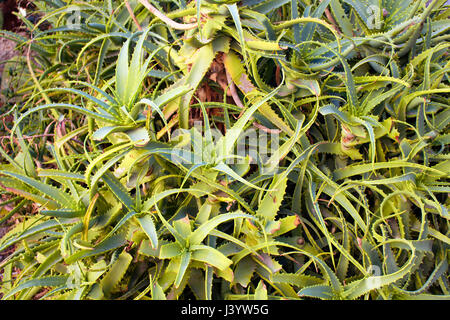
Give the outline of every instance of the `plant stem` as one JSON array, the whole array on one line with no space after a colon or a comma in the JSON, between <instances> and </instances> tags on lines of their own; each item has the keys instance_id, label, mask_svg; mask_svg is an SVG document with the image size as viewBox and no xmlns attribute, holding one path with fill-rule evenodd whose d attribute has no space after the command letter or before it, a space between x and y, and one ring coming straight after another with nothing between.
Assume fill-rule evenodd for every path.
<instances>
[{"instance_id":1,"label":"plant stem","mask_svg":"<svg viewBox=\"0 0 450 320\"><path fill-rule=\"evenodd\" d=\"M168 25L173 28L179 30L188 30L196 28L198 25L197 23L189 24L181 24L176 22L169 18L148 2L148 0L139 0L140 3L147 8L150 12L156 16Z\"/></svg>"},{"instance_id":2,"label":"plant stem","mask_svg":"<svg viewBox=\"0 0 450 320\"><path fill-rule=\"evenodd\" d=\"M139 31L141 31L143 30L138 21L132 9L127 0L124 1L127 9L130 15L137 27Z\"/></svg>"}]
</instances>

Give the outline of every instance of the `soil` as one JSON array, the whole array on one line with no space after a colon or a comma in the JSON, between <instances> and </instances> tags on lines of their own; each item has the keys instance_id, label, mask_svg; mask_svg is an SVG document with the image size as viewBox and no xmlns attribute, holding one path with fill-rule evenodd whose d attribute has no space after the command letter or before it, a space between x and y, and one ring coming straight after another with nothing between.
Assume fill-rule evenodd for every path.
<instances>
[{"instance_id":1,"label":"soil","mask_svg":"<svg viewBox=\"0 0 450 320\"><path fill-rule=\"evenodd\" d=\"M9 31L16 31L21 25L21 23L17 17L12 13L18 11L17 1L13 0L7 0L0 3L0 9L2 12L4 21L3 25L3 29ZM0 36L0 80L3 70L4 66L1 62L7 61L19 53L15 49L16 43L13 41Z\"/></svg>"},{"instance_id":2,"label":"soil","mask_svg":"<svg viewBox=\"0 0 450 320\"><path fill-rule=\"evenodd\" d=\"M18 32L22 24L20 20L12 13L18 11L17 1L13 0L0 1L0 9L3 15L3 30L14 32ZM19 51L15 50L17 44L13 41L0 36L0 83L4 67L3 63L17 55L20 54ZM0 239L4 236L14 224L7 221L0 225ZM7 249L0 253L0 262L9 254ZM3 196L0 199L0 203L6 200ZM12 210L6 205L6 209ZM1 93L0 94L0 101L2 100Z\"/></svg>"},{"instance_id":3,"label":"soil","mask_svg":"<svg viewBox=\"0 0 450 320\"><path fill-rule=\"evenodd\" d=\"M16 55L19 53L15 50L16 44L14 41L4 38L0 37L0 62L3 62L10 59ZM3 72L4 64L2 64L4 63L0 64L0 79L1 77L1 73Z\"/></svg>"},{"instance_id":4,"label":"soil","mask_svg":"<svg viewBox=\"0 0 450 320\"><path fill-rule=\"evenodd\" d=\"M8 0L4 1L0 1L0 9L3 13L4 24L3 25L3 29L11 31L17 28L20 24L20 20L14 14L14 12L18 12L18 8L17 3L15 0Z\"/></svg>"},{"instance_id":5,"label":"soil","mask_svg":"<svg viewBox=\"0 0 450 320\"><path fill-rule=\"evenodd\" d=\"M2 30L13 32L21 36L28 37L27 32L22 21L14 14L18 12L19 7L26 9L28 19L35 18L38 16L34 13L36 6L31 1L25 0L0 0L0 10L3 14L3 26ZM1 82L2 74L5 67L4 63L15 56L23 54L20 51L16 50L17 43L0 35L0 84ZM2 98L2 94L0 91L0 106L3 100ZM49 26L45 23L40 26L46 28Z\"/></svg>"}]
</instances>

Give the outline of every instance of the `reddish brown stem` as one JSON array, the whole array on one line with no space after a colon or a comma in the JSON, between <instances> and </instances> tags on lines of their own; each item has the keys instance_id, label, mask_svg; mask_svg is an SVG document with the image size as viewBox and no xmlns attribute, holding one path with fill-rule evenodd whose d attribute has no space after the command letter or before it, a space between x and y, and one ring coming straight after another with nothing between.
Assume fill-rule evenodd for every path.
<instances>
[{"instance_id":1,"label":"reddish brown stem","mask_svg":"<svg viewBox=\"0 0 450 320\"><path fill-rule=\"evenodd\" d=\"M137 27L139 31L142 31L142 28L139 23L132 9L127 0L124 0L126 7L130 15Z\"/></svg>"}]
</instances>

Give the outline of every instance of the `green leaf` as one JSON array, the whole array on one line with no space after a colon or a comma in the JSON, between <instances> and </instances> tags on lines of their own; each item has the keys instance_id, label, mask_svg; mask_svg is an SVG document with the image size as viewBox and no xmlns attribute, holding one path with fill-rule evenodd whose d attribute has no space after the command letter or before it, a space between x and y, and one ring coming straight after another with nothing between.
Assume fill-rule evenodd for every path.
<instances>
[{"instance_id":1,"label":"green leaf","mask_svg":"<svg viewBox=\"0 0 450 320\"><path fill-rule=\"evenodd\" d=\"M191 260L191 252L186 251L179 256L180 261L179 263L179 267L174 284L175 288L177 288L180 286L183 279L185 275Z\"/></svg>"},{"instance_id":2,"label":"green leaf","mask_svg":"<svg viewBox=\"0 0 450 320\"><path fill-rule=\"evenodd\" d=\"M329 300L333 298L333 293L330 287L331 286L323 285L316 285L312 286L306 287L297 292L300 297L304 296L316 298L324 300Z\"/></svg>"},{"instance_id":3,"label":"green leaf","mask_svg":"<svg viewBox=\"0 0 450 320\"><path fill-rule=\"evenodd\" d=\"M178 243L168 243L170 244L165 244L161 246L159 258L162 259L170 259L179 255L182 253L182 249Z\"/></svg>"},{"instance_id":4,"label":"green leaf","mask_svg":"<svg viewBox=\"0 0 450 320\"><path fill-rule=\"evenodd\" d=\"M100 282L103 292L106 297L109 297L113 291L118 285L120 281L121 281L127 270L130 265L133 258L130 254L124 251L120 254L118 258L113 264L110 269L102 279Z\"/></svg>"},{"instance_id":5,"label":"green leaf","mask_svg":"<svg viewBox=\"0 0 450 320\"><path fill-rule=\"evenodd\" d=\"M37 191L43 194L52 200L58 202L62 206L69 207L67 208L77 209L76 201L71 197L67 194L59 189L58 189L47 184L23 175L12 172L2 170L0 173L1 174L7 175L15 178L32 187Z\"/></svg>"},{"instance_id":6,"label":"green leaf","mask_svg":"<svg viewBox=\"0 0 450 320\"><path fill-rule=\"evenodd\" d=\"M158 238L154 222L152 216L149 214L137 218L141 227L147 235L149 237L152 248L157 248L158 246Z\"/></svg>"},{"instance_id":7,"label":"green leaf","mask_svg":"<svg viewBox=\"0 0 450 320\"><path fill-rule=\"evenodd\" d=\"M181 102L179 105L179 119L181 128L188 129L189 105L194 92L197 88L210 66L214 58L215 54L213 50L212 44L207 44L199 49L195 56L195 60L192 66L190 71L185 78L185 85L193 89L193 91L190 91L181 98Z\"/></svg>"},{"instance_id":8,"label":"green leaf","mask_svg":"<svg viewBox=\"0 0 450 320\"><path fill-rule=\"evenodd\" d=\"M51 276L34 279L29 280L23 282L16 287L15 287L5 295L2 299L4 300L25 289L27 289L33 287L56 287L60 286L65 285L67 280L69 276L65 275L67 276Z\"/></svg>"},{"instance_id":9,"label":"green leaf","mask_svg":"<svg viewBox=\"0 0 450 320\"><path fill-rule=\"evenodd\" d=\"M256 289L255 290L255 294L254 299L257 300L268 300L267 289L263 281L264 280L261 280L258 285Z\"/></svg>"},{"instance_id":10,"label":"green leaf","mask_svg":"<svg viewBox=\"0 0 450 320\"><path fill-rule=\"evenodd\" d=\"M202 245L194 245L189 248L192 252L192 259L195 260L206 263L222 271L223 271L227 268L232 264L232 260L228 259L226 256L216 249L208 246Z\"/></svg>"},{"instance_id":11,"label":"green leaf","mask_svg":"<svg viewBox=\"0 0 450 320\"><path fill-rule=\"evenodd\" d=\"M123 234L118 234L112 236L101 242L92 249L87 249L81 250L77 252L64 259L67 264L71 264L74 262L84 258L93 256L101 254L118 248L126 244L126 240Z\"/></svg>"},{"instance_id":12,"label":"green leaf","mask_svg":"<svg viewBox=\"0 0 450 320\"><path fill-rule=\"evenodd\" d=\"M220 224L235 219L240 218L255 219L250 215L238 212L239 213L231 213L217 216L207 221L201 225L190 235L189 240L190 245L199 245L208 235L208 234Z\"/></svg>"},{"instance_id":13,"label":"green leaf","mask_svg":"<svg viewBox=\"0 0 450 320\"><path fill-rule=\"evenodd\" d=\"M275 191L267 191L263 199L258 208L256 215L262 217L267 221L273 220L276 216L284 197L287 183L287 176L283 177L280 175L275 175L269 188L269 189Z\"/></svg>"}]
</instances>

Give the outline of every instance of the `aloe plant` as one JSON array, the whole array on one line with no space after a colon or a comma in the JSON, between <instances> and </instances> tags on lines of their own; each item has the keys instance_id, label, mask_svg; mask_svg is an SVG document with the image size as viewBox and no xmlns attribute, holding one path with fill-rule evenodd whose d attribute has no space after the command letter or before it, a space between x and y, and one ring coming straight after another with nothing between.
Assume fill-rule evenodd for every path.
<instances>
[{"instance_id":1,"label":"aloe plant","mask_svg":"<svg viewBox=\"0 0 450 320\"><path fill-rule=\"evenodd\" d=\"M156 1L144 0L112 1L92 2L34 1L42 18L35 23L22 18L31 38L1 30L1 35L17 42L27 55L7 63L3 78L10 88L3 104L0 173L0 223L9 229L0 239L1 299L328 299L449 299L448 127L449 117L448 6L444 0L422 1L381 0L347 1L330 0ZM38 27L47 22L53 26L43 31Z\"/></svg>"}]
</instances>

